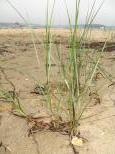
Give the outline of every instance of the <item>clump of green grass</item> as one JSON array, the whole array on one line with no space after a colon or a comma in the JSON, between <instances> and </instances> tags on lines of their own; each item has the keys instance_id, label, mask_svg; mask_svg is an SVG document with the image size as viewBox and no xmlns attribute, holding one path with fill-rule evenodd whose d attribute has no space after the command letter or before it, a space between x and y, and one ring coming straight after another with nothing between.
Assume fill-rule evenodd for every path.
<instances>
[{"instance_id":1,"label":"clump of green grass","mask_svg":"<svg viewBox=\"0 0 115 154\"><path fill-rule=\"evenodd\" d=\"M23 117L26 117L26 113L25 113L23 108L22 107L17 93L16 92L15 85L10 81L5 72L3 68L1 66L0 68L0 72L4 77L6 81L10 86L12 90L10 90L4 89L0 84L0 100L7 102L12 103L12 110L13 114Z\"/></svg>"},{"instance_id":2,"label":"clump of green grass","mask_svg":"<svg viewBox=\"0 0 115 154\"><path fill-rule=\"evenodd\" d=\"M61 56L63 52L61 49L61 44L56 46L57 50L58 59L60 64L60 68L59 69L61 73L62 74L58 74L62 80L66 87L67 91L67 92L62 95L60 87L57 87L59 93L57 101L57 103L54 108L53 102L52 99L52 93L49 91L50 87L50 81L51 68L52 46L52 35L51 30L52 24L52 20L54 5L53 6L50 17L50 22L48 21L49 17L48 6L48 0L47 3L47 14L46 33L46 37L45 35L46 43L45 49L46 51L46 74L48 87L47 98L47 103L49 104L49 108L52 114L58 116L62 116L62 113L65 112L68 120L70 123L70 129L72 134L76 134L79 123L83 115L87 108L87 107L91 102L92 101L90 96L89 95L91 91L90 91L92 87L92 84L96 84L95 77L97 72L101 71L104 75L104 71L102 71L101 60L105 46L107 41L105 41L105 43L103 47L100 52L95 51L91 51L90 49L85 50L85 41L88 41L89 36L90 32L90 26L93 22L102 5L102 3L99 7L95 12L93 11L95 6L96 1L95 0L93 4L90 11L87 12L86 20L86 24L83 32L80 38L77 34L79 29L78 26L79 15L80 9L80 0L76 0L75 22L73 28L71 21L71 17L70 19L68 8L66 2L65 4L67 12L69 22L70 30L69 44L70 48L68 49L69 51L67 52L69 61L63 62L63 61ZM54 3L55 5L55 0Z\"/></svg>"},{"instance_id":3,"label":"clump of green grass","mask_svg":"<svg viewBox=\"0 0 115 154\"><path fill-rule=\"evenodd\" d=\"M27 116L22 107L19 99L17 95L14 91L8 91L4 89L0 89L0 99L3 101L10 103L12 103L12 113L18 116L22 117L26 117Z\"/></svg>"}]
</instances>

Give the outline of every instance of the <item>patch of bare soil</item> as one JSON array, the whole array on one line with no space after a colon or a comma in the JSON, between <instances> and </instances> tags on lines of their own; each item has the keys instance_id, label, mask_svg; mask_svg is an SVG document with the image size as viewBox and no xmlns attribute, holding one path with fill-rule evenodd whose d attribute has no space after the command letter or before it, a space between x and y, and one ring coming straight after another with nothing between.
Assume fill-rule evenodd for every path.
<instances>
[{"instance_id":1,"label":"patch of bare soil","mask_svg":"<svg viewBox=\"0 0 115 154\"><path fill-rule=\"evenodd\" d=\"M102 51L102 49L107 52L110 52L115 51L115 42L107 42L105 45L105 42L89 42L87 43L87 42L83 44L83 46L82 44L83 48L90 49L96 49L98 51ZM67 46L67 48L71 48L71 46ZM104 48L103 49L103 47L104 47Z\"/></svg>"},{"instance_id":2,"label":"patch of bare soil","mask_svg":"<svg viewBox=\"0 0 115 154\"><path fill-rule=\"evenodd\" d=\"M36 45L39 57L39 65L36 59L36 55L29 30L10 30L6 31L0 31L0 66L4 70L5 76L0 70L0 88L3 88L9 91L13 90L12 84L8 82L11 81L15 87L16 92L20 99L20 101L27 114L31 116L28 120L14 115L12 113L12 106L8 101L7 103L0 98L0 154L76 154L70 143L69 136L65 133L68 129L62 131L63 125L66 125L62 121L62 125L58 127L58 131L53 129L54 124L49 117L49 112L44 106L44 96L35 93L35 86L46 82L45 73L45 63L43 63L45 59L45 54L42 43L44 33L42 30L35 33ZM86 111L80 123L80 130L81 136L87 140L82 147L75 147L77 154L115 154L115 89L115 85L106 84L105 80L102 78L98 80L98 84L101 88L99 90L99 94L101 99L100 103L90 106ZM108 51L114 51L112 52L104 52L103 62L105 69L115 77L115 54L114 50L115 48L114 43L108 42L106 49ZM67 59L67 43L68 31L60 30L58 37L62 39L65 44L62 44L63 56L64 59ZM58 76L59 71L58 64L52 65L52 71L54 72L52 76L53 83L56 83L60 80ZM92 42L92 44L86 44L87 47L98 49L102 47L104 43L103 39L102 41L98 42ZM56 50L54 47L53 53L56 61ZM37 117L45 117L44 122ZM55 89L55 84L53 84L53 90Z\"/></svg>"},{"instance_id":3,"label":"patch of bare soil","mask_svg":"<svg viewBox=\"0 0 115 154\"><path fill-rule=\"evenodd\" d=\"M102 49L104 46L105 42L90 42L92 43L87 43L85 44L85 48L89 48L98 50L102 50ZM115 51L115 42L107 42L105 46L104 51L109 52Z\"/></svg>"}]
</instances>

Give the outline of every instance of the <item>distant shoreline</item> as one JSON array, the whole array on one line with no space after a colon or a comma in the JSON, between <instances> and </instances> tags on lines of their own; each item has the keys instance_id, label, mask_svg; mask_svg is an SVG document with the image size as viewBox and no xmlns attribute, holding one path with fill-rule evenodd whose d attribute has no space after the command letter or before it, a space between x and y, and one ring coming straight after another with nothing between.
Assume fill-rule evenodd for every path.
<instances>
[{"instance_id":1,"label":"distant shoreline","mask_svg":"<svg viewBox=\"0 0 115 154\"><path fill-rule=\"evenodd\" d=\"M44 25L34 24L29 25L18 23L0 23L0 29L43 29L47 26ZM80 28L78 29L84 29L85 27L89 27L91 29L102 29L106 30L110 29L111 30L115 30L115 26L107 26L99 24L86 25L82 24L77 26ZM67 25L56 25L52 26L52 29L69 29L69 26ZM74 25L72 25L72 28L74 28Z\"/></svg>"},{"instance_id":2,"label":"distant shoreline","mask_svg":"<svg viewBox=\"0 0 115 154\"><path fill-rule=\"evenodd\" d=\"M2 30L7 30L5 31L10 30L17 30L15 31L22 30L45 30L45 28L35 28L29 27L31 28L26 27L20 28L14 28L10 27L12 28L0 28L0 32ZM111 31L115 31L115 28L112 29L110 28L103 29L99 28L90 28L90 30L95 31L109 31L107 30ZM69 31L69 28L51 28L51 30L57 31L58 30L62 31L61 30ZM84 30L84 28L78 28L78 30Z\"/></svg>"}]
</instances>

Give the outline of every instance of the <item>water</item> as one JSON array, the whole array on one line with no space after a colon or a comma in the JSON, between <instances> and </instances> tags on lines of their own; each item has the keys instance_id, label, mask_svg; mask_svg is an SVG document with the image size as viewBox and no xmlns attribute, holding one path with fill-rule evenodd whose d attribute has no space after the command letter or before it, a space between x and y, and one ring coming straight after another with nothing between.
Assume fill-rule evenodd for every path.
<instances>
[{"instance_id":1,"label":"water","mask_svg":"<svg viewBox=\"0 0 115 154\"><path fill-rule=\"evenodd\" d=\"M35 24L28 25L24 24L16 23L0 23L0 29L9 29L24 28L33 28L34 29L45 28L45 25ZM102 28L106 29L115 30L115 26L107 26L96 24L92 25L91 24L90 28L95 29L102 29ZM67 25L56 25L52 27L55 28L62 28L67 29L70 27ZM83 28L86 26L82 25L79 25L79 28ZM74 24L73 27L74 29Z\"/></svg>"}]
</instances>

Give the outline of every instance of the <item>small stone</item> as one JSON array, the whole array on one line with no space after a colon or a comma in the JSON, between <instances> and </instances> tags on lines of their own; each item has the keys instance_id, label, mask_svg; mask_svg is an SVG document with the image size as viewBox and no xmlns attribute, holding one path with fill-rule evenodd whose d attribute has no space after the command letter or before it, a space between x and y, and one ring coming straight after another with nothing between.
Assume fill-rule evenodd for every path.
<instances>
[{"instance_id":1,"label":"small stone","mask_svg":"<svg viewBox=\"0 0 115 154\"><path fill-rule=\"evenodd\" d=\"M27 78L24 80L28 81L30 79Z\"/></svg>"},{"instance_id":2,"label":"small stone","mask_svg":"<svg viewBox=\"0 0 115 154\"><path fill-rule=\"evenodd\" d=\"M71 142L73 145L81 147L82 145L83 147L83 139L82 138L74 137L73 138Z\"/></svg>"}]
</instances>

